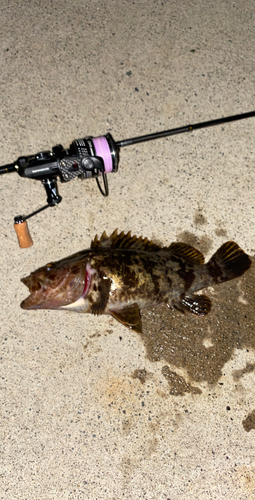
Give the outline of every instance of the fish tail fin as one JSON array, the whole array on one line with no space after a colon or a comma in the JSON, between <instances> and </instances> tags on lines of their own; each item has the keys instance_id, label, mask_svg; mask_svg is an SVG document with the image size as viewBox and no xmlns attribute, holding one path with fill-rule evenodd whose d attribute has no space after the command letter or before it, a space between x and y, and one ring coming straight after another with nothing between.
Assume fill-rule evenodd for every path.
<instances>
[{"instance_id":1,"label":"fish tail fin","mask_svg":"<svg viewBox=\"0 0 255 500\"><path fill-rule=\"evenodd\" d=\"M211 278L213 283L220 283L231 280L240 276L251 267L251 260L247 254L233 241L230 241L225 243L219 248L206 265L209 274Z\"/></svg>"}]
</instances>

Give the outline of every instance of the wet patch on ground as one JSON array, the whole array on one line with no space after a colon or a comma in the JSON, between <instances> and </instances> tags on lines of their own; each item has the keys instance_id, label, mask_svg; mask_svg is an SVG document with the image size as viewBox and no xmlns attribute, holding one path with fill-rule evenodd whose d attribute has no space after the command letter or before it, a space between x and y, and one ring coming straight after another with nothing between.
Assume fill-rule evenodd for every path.
<instances>
[{"instance_id":1,"label":"wet patch on ground","mask_svg":"<svg viewBox=\"0 0 255 500\"><path fill-rule=\"evenodd\" d=\"M203 209L198 209L195 214L193 219L196 226L201 226L207 224L207 220L205 216L203 215L202 210Z\"/></svg>"},{"instance_id":2,"label":"wet patch on ground","mask_svg":"<svg viewBox=\"0 0 255 500\"><path fill-rule=\"evenodd\" d=\"M250 432L251 429L255 429L255 410L253 410L242 422L244 429L248 432Z\"/></svg>"},{"instance_id":3,"label":"wet patch on ground","mask_svg":"<svg viewBox=\"0 0 255 500\"><path fill-rule=\"evenodd\" d=\"M163 375L167 380L170 386L170 391L169 391L171 395L184 395L185 393L200 394L203 392L197 387L193 386L188 382L186 382L184 378L173 371L167 366L162 367L162 373Z\"/></svg>"},{"instance_id":4,"label":"wet patch on ground","mask_svg":"<svg viewBox=\"0 0 255 500\"><path fill-rule=\"evenodd\" d=\"M196 248L202 252L203 254L207 254L210 250L212 246L213 240L207 236L206 235L199 237L188 231L184 231L178 234L177 235L177 240L190 245Z\"/></svg>"},{"instance_id":5,"label":"wet patch on ground","mask_svg":"<svg viewBox=\"0 0 255 500\"><path fill-rule=\"evenodd\" d=\"M221 237L227 237L227 231L225 229L218 227L220 228L216 228L215 231L216 236Z\"/></svg>"},{"instance_id":6,"label":"wet patch on ground","mask_svg":"<svg viewBox=\"0 0 255 500\"><path fill-rule=\"evenodd\" d=\"M184 368L190 381L214 384L220 379L224 365L229 361L236 349L255 350L255 258L252 258L252 267L240 278L220 285L206 291L212 302L212 310L206 317L198 317L191 315L184 315L166 306L162 306L152 309L142 311L143 332L141 336L145 345L149 360L153 362L163 360L167 363L178 368ZM174 386L179 387L179 382ZM234 373L234 377L239 376Z\"/></svg>"},{"instance_id":7,"label":"wet patch on ground","mask_svg":"<svg viewBox=\"0 0 255 500\"><path fill-rule=\"evenodd\" d=\"M246 374L249 373L253 373L251 372L255 371L255 364L251 363L247 363L245 367L245 368L238 370L234 370L232 375L234 380L237 381ZM255 336L255 331L254 334Z\"/></svg>"},{"instance_id":8,"label":"wet patch on ground","mask_svg":"<svg viewBox=\"0 0 255 500\"><path fill-rule=\"evenodd\" d=\"M149 374L148 373L145 369L137 369L133 372L132 376L135 380L137 378L143 384L145 383L146 379L147 379Z\"/></svg>"}]
</instances>

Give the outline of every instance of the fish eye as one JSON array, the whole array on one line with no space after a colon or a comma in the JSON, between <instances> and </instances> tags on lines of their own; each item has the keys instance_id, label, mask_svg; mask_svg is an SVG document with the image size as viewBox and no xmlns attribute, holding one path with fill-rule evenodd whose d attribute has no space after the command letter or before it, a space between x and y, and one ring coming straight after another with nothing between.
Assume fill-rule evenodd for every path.
<instances>
[{"instance_id":1,"label":"fish eye","mask_svg":"<svg viewBox=\"0 0 255 500\"><path fill-rule=\"evenodd\" d=\"M50 271L52 267L52 264L50 263L46 265L46 271Z\"/></svg>"}]
</instances>

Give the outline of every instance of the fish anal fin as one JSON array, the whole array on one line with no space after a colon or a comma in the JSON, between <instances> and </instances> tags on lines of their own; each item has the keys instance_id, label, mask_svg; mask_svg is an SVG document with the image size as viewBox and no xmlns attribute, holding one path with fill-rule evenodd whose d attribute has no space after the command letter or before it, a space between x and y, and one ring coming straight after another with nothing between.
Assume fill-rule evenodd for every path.
<instances>
[{"instance_id":1,"label":"fish anal fin","mask_svg":"<svg viewBox=\"0 0 255 500\"><path fill-rule=\"evenodd\" d=\"M201 265L204 264L204 255L198 250L192 246L189 245L185 243L179 242L174 242L169 246L167 250L168 250L170 255L174 255L176 257L180 257L187 262L191 264L197 265Z\"/></svg>"},{"instance_id":2,"label":"fish anal fin","mask_svg":"<svg viewBox=\"0 0 255 500\"><path fill-rule=\"evenodd\" d=\"M138 333L142 333L142 324L139 306L137 305L139 304L135 303L131 305L124 308L114 310L110 310L109 312L114 318L125 326L137 332Z\"/></svg>"},{"instance_id":3,"label":"fish anal fin","mask_svg":"<svg viewBox=\"0 0 255 500\"><path fill-rule=\"evenodd\" d=\"M186 295L180 298L180 300L173 303L173 306L180 311L184 313L188 312L194 314L198 316L203 316L209 313L211 309L211 302L209 298L205 295L197 295L194 294L190 295Z\"/></svg>"}]
</instances>

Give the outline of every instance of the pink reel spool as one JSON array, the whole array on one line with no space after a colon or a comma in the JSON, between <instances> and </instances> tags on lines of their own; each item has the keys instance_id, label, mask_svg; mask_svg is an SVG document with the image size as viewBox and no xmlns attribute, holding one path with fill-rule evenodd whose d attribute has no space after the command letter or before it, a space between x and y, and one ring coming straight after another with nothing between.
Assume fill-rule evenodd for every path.
<instances>
[{"instance_id":1,"label":"pink reel spool","mask_svg":"<svg viewBox=\"0 0 255 500\"><path fill-rule=\"evenodd\" d=\"M109 173L113 171L114 169L113 163L113 159L109 144L105 136L99 136L101 137L92 138L92 141L95 149L96 155L102 158L104 162L105 169L105 173Z\"/></svg>"}]
</instances>

